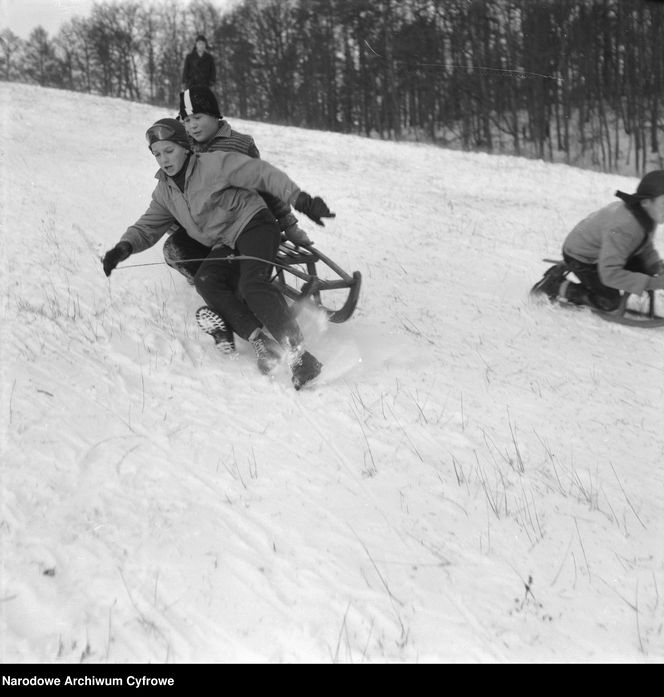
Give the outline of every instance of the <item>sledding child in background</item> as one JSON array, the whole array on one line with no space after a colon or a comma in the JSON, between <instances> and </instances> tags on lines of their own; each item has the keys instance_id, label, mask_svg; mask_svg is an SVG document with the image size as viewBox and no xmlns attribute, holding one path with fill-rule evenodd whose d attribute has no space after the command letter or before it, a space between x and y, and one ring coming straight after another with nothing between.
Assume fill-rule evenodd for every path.
<instances>
[{"instance_id":1,"label":"sledding child in background","mask_svg":"<svg viewBox=\"0 0 664 697\"><path fill-rule=\"evenodd\" d=\"M119 262L152 246L178 222L184 226L190 236L210 250L194 277L195 288L212 310L225 318L236 334L253 344L261 372L269 372L285 354L292 373L293 384L297 390L320 373L322 364L304 348L301 331L280 291L270 280L271 265L275 260L281 236L279 227L258 191L266 191L287 202L320 225L322 218L334 217L323 200L306 194L282 171L262 160L233 152L193 153L184 126L175 119L165 118L156 122L145 132L149 147L160 168L156 176L158 182L147 210L122 236L119 242L105 254L102 263L108 277ZM224 260L232 253L256 258L236 261ZM238 270L237 287L233 272L236 265ZM263 324L277 342L266 335Z\"/></svg>"},{"instance_id":2,"label":"sledding child in background","mask_svg":"<svg viewBox=\"0 0 664 697\"><path fill-rule=\"evenodd\" d=\"M216 151L239 152L254 158L259 158L260 154L253 137L235 131L222 116L216 97L209 88L202 86L195 86L180 93L179 118L183 123L190 138L191 149L195 152L211 152ZM193 280L201 262L196 260L207 256L209 249L190 237L183 227L180 226L169 236L163 247L164 258L167 264L181 273L189 280ZM296 244L307 244L311 242L306 233L297 224L297 219L291 210L290 205L267 192L260 192L287 239Z\"/></svg>"},{"instance_id":3,"label":"sledding child in background","mask_svg":"<svg viewBox=\"0 0 664 697\"><path fill-rule=\"evenodd\" d=\"M634 195L617 191L616 196L620 199L592 213L576 225L565 239L562 249L565 264L558 264L548 269L542 278L532 289L532 294L546 294L551 301L562 299L578 305L589 305L603 311L613 311L619 307L622 292L640 294L647 290L664 289L664 263L654 246L653 239L657 225L664 222L664 169L647 173L640 182ZM565 277L571 270L581 283L574 283Z\"/></svg>"}]
</instances>

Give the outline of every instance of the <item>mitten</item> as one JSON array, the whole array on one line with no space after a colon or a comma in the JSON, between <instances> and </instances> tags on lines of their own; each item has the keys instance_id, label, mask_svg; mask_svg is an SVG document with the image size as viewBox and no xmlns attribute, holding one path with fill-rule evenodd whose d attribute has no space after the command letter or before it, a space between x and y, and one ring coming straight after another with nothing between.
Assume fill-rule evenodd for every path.
<instances>
[{"instance_id":1,"label":"mitten","mask_svg":"<svg viewBox=\"0 0 664 697\"><path fill-rule=\"evenodd\" d=\"M285 238L296 245L309 245L313 244L311 239L308 237L307 233L303 230L296 223L286 228L284 231Z\"/></svg>"},{"instance_id":2,"label":"mitten","mask_svg":"<svg viewBox=\"0 0 664 697\"><path fill-rule=\"evenodd\" d=\"M130 256L133 250L131 244L125 241L122 241L117 244L111 250L107 251L102 261L104 273L108 277L118 264Z\"/></svg>"},{"instance_id":3,"label":"mitten","mask_svg":"<svg viewBox=\"0 0 664 697\"><path fill-rule=\"evenodd\" d=\"M294 205L295 209L303 213L317 224L323 226L325 225L320 218L334 218L336 214L330 212L329 208L321 198L317 196L313 198L305 192L300 192Z\"/></svg>"},{"instance_id":4,"label":"mitten","mask_svg":"<svg viewBox=\"0 0 664 697\"><path fill-rule=\"evenodd\" d=\"M296 245L304 245L313 244L306 232L297 225L298 221L294 214L292 212L288 212L287 214L278 219L278 224L286 239Z\"/></svg>"}]
</instances>

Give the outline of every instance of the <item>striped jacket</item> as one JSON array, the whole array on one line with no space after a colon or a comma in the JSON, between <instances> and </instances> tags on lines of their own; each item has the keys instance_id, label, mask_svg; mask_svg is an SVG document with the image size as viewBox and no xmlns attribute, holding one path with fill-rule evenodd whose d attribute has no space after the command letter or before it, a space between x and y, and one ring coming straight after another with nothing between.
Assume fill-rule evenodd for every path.
<instances>
[{"instance_id":1,"label":"striped jacket","mask_svg":"<svg viewBox=\"0 0 664 697\"><path fill-rule=\"evenodd\" d=\"M242 153L254 158L259 158L260 154L253 137L233 130L229 123L222 119L219 128L215 135L205 143L201 144L193 139L190 139L192 150L196 152L231 151Z\"/></svg>"}]
</instances>

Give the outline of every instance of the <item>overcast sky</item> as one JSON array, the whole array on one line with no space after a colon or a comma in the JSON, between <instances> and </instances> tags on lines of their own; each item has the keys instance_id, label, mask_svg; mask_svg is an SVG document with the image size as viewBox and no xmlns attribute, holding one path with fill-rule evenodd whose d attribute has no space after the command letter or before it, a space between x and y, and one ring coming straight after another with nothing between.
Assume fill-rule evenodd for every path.
<instances>
[{"instance_id":1,"label":"overcast sky","mask_svg":"<svg viewBox=\"0 0 664 697\"><path fill-rule=\"evenodd\" d=\"M40 25L48 32L49 36L55 35L63 23L75 16L88 17L95 0L0 0L0 29L8 28L21 38L27 39L34 28ZM228 4L228 0L217 0L216 5L222 7ZM185 5L189 0L180 0Z\"/></svg>"},{"instance_id":2,"label":"overcast sky","mask_svg":"<svg viewBox=\"0 0 664 697\"><path fill-rule=\"evenodd\" d=\"M91 10L94 0L0 0L0 28L8 28L21 38L27 39L33 29L40 25L47 31L50 37L55 34L63 23L75 16L87 16Z\"/></svg>"}]
</instances>

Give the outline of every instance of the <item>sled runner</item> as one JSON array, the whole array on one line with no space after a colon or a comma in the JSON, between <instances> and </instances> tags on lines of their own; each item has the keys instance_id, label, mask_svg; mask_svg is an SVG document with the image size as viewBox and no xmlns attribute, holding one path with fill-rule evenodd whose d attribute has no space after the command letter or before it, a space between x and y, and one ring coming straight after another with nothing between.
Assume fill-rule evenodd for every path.
<instances>
[{"instance_id":1,"label":"sled runner","mask_svg":"<svg viewBox=\"0 0 664 697\"><path fill-rule=\"evenodd\" d=\"M355 310L359 296L361 284L361 275L359 270L349 274L328 257L311 245L297 246L283 238L277 255L273 281L285 296L297 302L309 301L327 313L330 322L341 323L349 319Z\"/></svg>"},{"instance_id":2,"label":"sled runner","mask_svg":"<svg viewBox=\"0 0 664 697\"><path fill-rule=\"evenodd\" d=\"M649 290L640 296L623 291L619 307L612 311L604 311L593 307L587 306L593 313L608 321L630 326L644 328L651 328L664 327L664 317L656 313L655 291ZM567 273L573 273L562 260L543 259L544 262L564 265ZM628 303L632 299L637 302Z\"/></svg>"}]
</instances>

